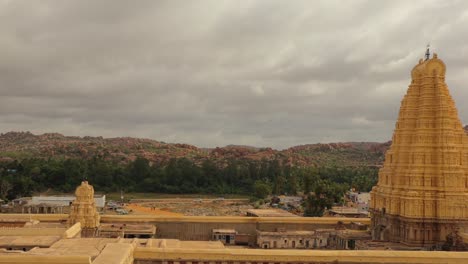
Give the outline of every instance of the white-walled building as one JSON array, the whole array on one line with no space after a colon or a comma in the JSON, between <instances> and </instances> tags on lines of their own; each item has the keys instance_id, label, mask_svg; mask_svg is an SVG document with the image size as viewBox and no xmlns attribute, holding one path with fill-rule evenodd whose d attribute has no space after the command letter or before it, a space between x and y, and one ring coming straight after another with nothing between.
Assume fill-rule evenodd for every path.
<instances>
[{"instance_id":1,"label":"white-walled building","mask_svg":"<svg viewBox=\"0 0 468 264\"><path fill-rule=\"evenodd\" d=\"M64 206L68 206L75 200L75 196L74 195L70 195L68 196L33 196L32 199L29 204L32 205L41 205ZM106 196L104 195L94 195L94 199L95 201L96 207L102 208L105 206L106 200Z\"/></svg>"}]
</instances>

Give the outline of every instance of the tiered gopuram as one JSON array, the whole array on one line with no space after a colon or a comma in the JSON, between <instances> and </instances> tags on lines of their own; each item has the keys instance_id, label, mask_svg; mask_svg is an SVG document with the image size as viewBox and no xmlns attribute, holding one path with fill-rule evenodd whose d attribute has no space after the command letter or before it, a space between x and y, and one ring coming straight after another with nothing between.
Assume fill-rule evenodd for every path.
<instances>
[{"instance_id":1,"label":"tiered gopuram","mask_svg":"<svg viewBox=\"0 0 468 264\"><path fill-rule=\"evenodd\" d=\"M71 205L68 223L72 225L78 222L80 222L82 229L93 229L98 227L100 223L100 216L96 209L94 198L94 190L93 186L89 185L87 181L83 181L80 186L78 186L75 192L76 197L75 201Z\"/></svg>"},{"instance_id":2,"label":"tiered gopuram","mask_svg":"<svg viewBox=\"0 0 468 264\"><path fill-rule=\"evenodd\" d=\"M468 232L468 140L458 116L454 102L449 93L445 80L446 67L443 61L434 54L432 59L421 60L413 69L411 73L412 81L402 102L391 145L385 156L385 162L379 173L378 184L371 191L372 239L404 243L411 246L429 246L438 244L445 240L447 235L458 229L463 232Z\"/></svg>"}]
</instances>

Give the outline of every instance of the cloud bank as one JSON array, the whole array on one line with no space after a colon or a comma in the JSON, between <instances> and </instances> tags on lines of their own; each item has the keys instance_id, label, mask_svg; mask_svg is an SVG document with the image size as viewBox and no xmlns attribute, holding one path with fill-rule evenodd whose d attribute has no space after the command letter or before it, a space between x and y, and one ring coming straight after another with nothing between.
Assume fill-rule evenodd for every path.
<instances>
[{"instance_id":1,"label":"cloud bank","mask_svg":"<svg viewBox=\"0 0 468 264\"><path fill-rule=\"evenodd\" d=\"M101 1L0 1L0 131L27 130L37 133L58 132L68 135L132 136L208 147L238 144L284 148L294 145L321 142L354 141L385 141L390 139L401 100L410 82L410 70L423 55L428 41L447 65L447 81L458 108L463 123L468 123L468 92L465 85L468 81L468 1L336 1L280 0L124 1L117 0Z\"/></svg>"}]
</instances>

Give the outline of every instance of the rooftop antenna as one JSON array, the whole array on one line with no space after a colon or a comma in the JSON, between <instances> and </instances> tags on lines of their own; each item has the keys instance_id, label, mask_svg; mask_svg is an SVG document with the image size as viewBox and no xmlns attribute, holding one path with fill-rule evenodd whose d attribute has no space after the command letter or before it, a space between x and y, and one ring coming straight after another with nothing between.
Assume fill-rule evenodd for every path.
<instances>
[{"instance_id":1,"label":"rooftop antenna","mask_svg":"<svg viewBox=\"0 0 468 264\"><path fill-rule=\"evenodd\" d=\"M430 58L430 44L427 44L427 47L425 55L425 60L429 60Z\"/></svg>"}]
</instances>

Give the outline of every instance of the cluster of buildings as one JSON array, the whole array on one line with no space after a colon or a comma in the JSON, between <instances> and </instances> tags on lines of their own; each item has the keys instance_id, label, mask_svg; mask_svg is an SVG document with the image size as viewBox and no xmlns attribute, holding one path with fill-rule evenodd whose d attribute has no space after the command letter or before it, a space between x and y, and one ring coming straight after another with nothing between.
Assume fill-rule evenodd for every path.
<instances>
[{"instance_id":1,"label":"cluster of buildings","mask_svg":"<svg viewBox=\"0 0 468 264\"><path fill-rule=\"evenodd\" d=\"M149 264L196 264L322 263L385 263L404 264L441 263L468 263L468 252L457 252L468 250L468 139L458 118L456 108L445 83L445 64L435 55L422 60L411 70L412 81L402 103L391 147L387 153L384 165L379 174L379 181L370 194L370 203L365 207L366 196L358 194L350 194L350 198L357 204L357 212L368 210L371 217L350 218L337 216L317 218L299 217L275 211L249 211L249 217L216 217L137 215L112 215L100 214L93 187L84 181L76 190L74 200L68 206L68 214L45 211L45 214L0 214L0 263ZM336 208L337 215L345 214Z\"/></svg>"},{"instance_id":2,"label":"cluster of buildings","mask_svg":"<svg viewBox=\"0 0 468 264\"><path fill-rule=\"evenodd\" d=\"M320 218L316 219L299 217L283 213L279 210L258 210L250 212L257 215L250 217L162 217L147 215L100 215L96 206L93 187L85 182L76 188L75 199L70 206L69 214L2 214L0 220L0 263L145 263L182 263L181 259L187 258L193 262L219 262L213 260L222 260L227 263L258 262L260 258L268 260L269 256L251 255L255 250L251 248L295 250L293 249L315 249L326 248L330 242L330 233L338 234L341 230L353 229L355 223L343 218ZM294 260L290 256L273 252L270 257L281 261ZM297 260L310 258L311 254L299 255ZM276 216L260 216L263 214L276 214ZM326 257L332 261L335 257Z\"/></svg>"},{"instance_id":3,"label":"cluster of buildings","mask_svg":"<svg viewBox=\"0 0 468 264\"><path fill-rule=\"evenodd\" d=\"M334 206L326 212L330 216L352 217L355 218L365 218L369 217L369 209L370 193L366 192L356 192L353 190L346 192L345 196L346 206Z\"/></svg>"}]
</instances>

